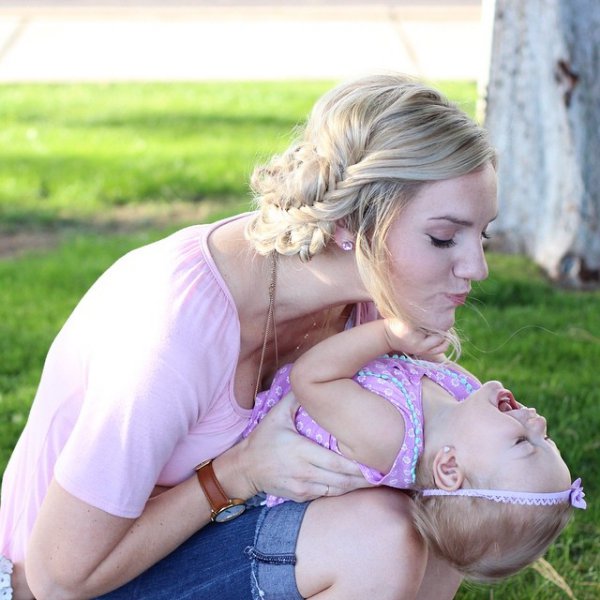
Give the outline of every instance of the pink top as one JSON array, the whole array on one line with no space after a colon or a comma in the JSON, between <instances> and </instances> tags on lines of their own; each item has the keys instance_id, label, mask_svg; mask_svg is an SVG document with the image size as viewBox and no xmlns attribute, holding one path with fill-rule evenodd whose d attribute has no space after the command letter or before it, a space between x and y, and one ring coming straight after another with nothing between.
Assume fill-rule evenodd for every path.
<instances>
[{"instance_id":1,"label":"pink top","mask_svg":"<svg viewBox=\"0 0 600 600\"><path fill-rule=\"evenodd\" d=\"M51 346L28 421L4 474L0 510L0 553L17 562L23 559L27 541L52 476L64 489L81 500L116 516L138 518L155 485L174 486L191 476L196 465L225 451L239 440L252 411L239 407L234 397L234 376L240 349L239 320L235 304L209 252L207 238L221 223L188 227L160 241L130 252L105 272L81 300Z\"/></svg>"},{"instance_id":2,"label":"pink top","mask_svg":"<svg viewBox=\"0 0 600 600\"><path fill-rule=\"evenodd\" d=\"M365 479L373 484L405 489L413 488L416 478L417 461L423 450L422 378L426 376L442 387L460 402L481 386L476 380L459 371L441 364L407 358L402 355L384 355L367 364L352 378L361 386L381 396L390 402L403 417L405 428L403 443L391 469L385 474L365 465L359 464ZM247 436L257 425L273 406L291 390L289 375L293 365L287 365L277 372L270 389L258 395L250 421L242 436ZM296 414L295 421L298 432L323 446L340 454L337 439L314 421L304 408L300 407ZM285 500L267 495L267 506L273 506Z\"/></svg>"}]
</instances>

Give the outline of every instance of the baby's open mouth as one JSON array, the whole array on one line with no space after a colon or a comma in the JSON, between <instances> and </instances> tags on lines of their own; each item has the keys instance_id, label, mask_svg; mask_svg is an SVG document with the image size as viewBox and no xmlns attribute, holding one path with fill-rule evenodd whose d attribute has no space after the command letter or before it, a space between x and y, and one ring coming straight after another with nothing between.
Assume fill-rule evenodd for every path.
<instances>
[{"instance_id":1,"label":"baby's open mouth","mask_svg":"<svg viewBox=\"0 0 600 600\"><path fill-rule=\"evenodd\" d=\"M503 389L498 393L497 400L497 405L498 409L502 412L508 412L520 408L513 395L509 390Z\"/></svg>"}]
</instances>

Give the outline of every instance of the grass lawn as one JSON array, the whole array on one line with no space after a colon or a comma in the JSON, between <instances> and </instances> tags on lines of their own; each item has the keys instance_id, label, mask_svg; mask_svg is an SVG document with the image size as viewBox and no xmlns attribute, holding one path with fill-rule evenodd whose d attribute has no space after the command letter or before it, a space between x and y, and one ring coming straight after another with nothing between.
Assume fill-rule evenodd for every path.
<instances>
[{"instance_id":1,"label":"grass lawn","mask_svg":"<svg viewBox=\"0 0 600 600\"><path fill-rule=\"evenodd\" d=\"M49 224L90 218L100 210L118 206L155 202L201 202L207 199L240 197L246 194L248 177L255 162L285 145L290 129L306 116L314 98L328 86L316 82L293 86L269 84L182 84L42 86L38 85L4 86L0 88L0 217L5 228L33 224Z\"/></svg>"},{"instance_id":2,"label":"grass lawn","mask_svg":"<svg viewBox=\"0 0 600 600\"><path fill-rule=\"evenodd\" d=\"M129 249L151 241L190 221L211 219L247 208L247 177L256 161L285 146L291 128L304 118L316 96L330 85L314 83L64 86L0 86L0 237L50 234L49 248L0 258L0 472L3 468L27 417L47 349L64 320L86 289L110 263ZM599 495L600 397L596 375L600 358L600 293L578 293L554 289L526 258L489 255L491 278L477 286L469 305L461 310L459 325L464 341L462 363L483 379L500 379L510 386L518 398L537 407L548 418L549 430L575 474L584 478L589 509L580 512L546 557L580 600L600 597L600 563L598 547L600 532ZM564 599L569 595L530 568L519 576L494 587L464 585L458 596L461 600L490 599ZM473 84L444 84L446 91L473 112L475 89Z\"/></svg>"}]
</instances>

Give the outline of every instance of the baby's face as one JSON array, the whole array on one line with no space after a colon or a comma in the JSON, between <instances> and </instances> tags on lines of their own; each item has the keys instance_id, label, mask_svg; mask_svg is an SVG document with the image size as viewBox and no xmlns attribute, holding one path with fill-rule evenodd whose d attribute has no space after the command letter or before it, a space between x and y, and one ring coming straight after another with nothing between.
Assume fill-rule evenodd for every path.
<instances>
[{"instance_id":1,"label":"baby's face","mask_svg":"<svg viewBox=\"0 0 600 600\"><path fill-rule=\"evenodd\" d=\"M516 402L511 392L496 381L489 381L458 405L452 420L452 426L455 430L453 446L457 448L458 460L462 461L468 480L471 473L473 480L486 487L519 491L542 492L555 492L568 489L570 485L570 474L555 443L547 436L546 420L532 408L528 408Z\"/></svg>"}]
</instances>

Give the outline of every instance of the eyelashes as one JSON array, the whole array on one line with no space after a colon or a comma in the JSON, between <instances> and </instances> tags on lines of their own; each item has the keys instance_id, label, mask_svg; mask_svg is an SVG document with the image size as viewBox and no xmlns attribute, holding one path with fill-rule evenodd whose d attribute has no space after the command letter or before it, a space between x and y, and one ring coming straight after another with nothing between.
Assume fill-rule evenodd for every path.
<instances>
[{"instance_id":1,"label":"eyelashes","mask_svg":"<svg viewBox=\"0 0 600 600\"><path fill-rule=\"evenodd\" d=\"M449 239L443 239L437 238L431 235L427 235L430 239L432 245L437 248L450 248L456 245L456 241L453 238ZM492 237L485 231L481 232L481 238L484 240L488 240Z\"/></svg>"},{"instance_id":2,"label":"eyelashes","mask_svg":"<svg viewBox=\"0 0 600 600\"><path fill-rule=\"evenodd\" d=\"M437 248L448 248L452 247L457 244L456 243L454 239L447 239L449 240L439 239L434 237L430 235L429 236L432 245Z\"/></svg>"}]
</instances>

